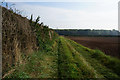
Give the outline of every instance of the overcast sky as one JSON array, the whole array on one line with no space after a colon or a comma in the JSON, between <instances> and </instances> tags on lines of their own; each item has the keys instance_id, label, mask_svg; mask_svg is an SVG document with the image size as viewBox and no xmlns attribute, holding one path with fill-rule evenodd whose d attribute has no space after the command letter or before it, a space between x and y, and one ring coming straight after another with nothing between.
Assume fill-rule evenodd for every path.
<instances>
[{"instance_id":1,"label":"overcast sky","mask_svg":"<svg viewBox=\"0 0 120 80\"><path fill-rule=\"evenodd\" d=\"M120 0L99 0L101 1L95 0L68 0L64 1L62 0L62 2L59 0L58 1L52 0L36 0L36 2L32 0L27 0L25 1L27 2L23 2L24 0L23 1L19 0L19 3L17 0L13 0L11 2L17 4L14 6L18 9L23 11L23 15L28 17L29 18L32 13L34 17L34 19L38 16L40 16L41 17L40 22L42 22L46 25L49 25L50 28L59 29L118 29L118 1ZM7 1L11 1L11 0L6 0Z\"/></svg>"}]
</instances>

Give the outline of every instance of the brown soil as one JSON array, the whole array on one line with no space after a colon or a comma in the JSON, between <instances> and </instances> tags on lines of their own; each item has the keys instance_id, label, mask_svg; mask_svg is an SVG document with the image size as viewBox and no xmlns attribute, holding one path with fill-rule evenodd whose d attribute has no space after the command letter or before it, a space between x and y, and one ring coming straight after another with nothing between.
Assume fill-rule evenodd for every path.
<instances>
[{"instance_id":1,"label":"brown soil","mask_svg":"<svg viewBox=\"0 0 120 80\"><path fill-rule=\"evenodd\" d=\"M120 44L119 39L120 41L120 37L78 37L70 36L68 37L67 35L67 38L74 40L74 41L83 45L89 48L94 49L99 49L105 53L105 54L120 58L120 54L119 49L120 45L119 47Z\"/></svg>"}]
</instances>

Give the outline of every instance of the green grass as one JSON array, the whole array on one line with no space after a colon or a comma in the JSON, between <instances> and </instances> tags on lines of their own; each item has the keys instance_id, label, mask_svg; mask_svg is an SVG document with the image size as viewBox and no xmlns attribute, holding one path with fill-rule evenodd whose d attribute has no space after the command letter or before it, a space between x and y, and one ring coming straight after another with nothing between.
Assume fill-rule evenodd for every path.
<instances>
[{"instance_id":1,"label":"green grass","mask_svg":"<svg viewBox=\"0 0 120 80\"><path fill-rule=\"evenodd\" d=\"M57 37L53 42L48 45L49 44L45 44L46 48L45 49L26 56L23 55L24 64L20 65L14 68L16 69L13 73L6 77L19 78L53 78L70 79L68 78L80 79L82 78L83 80L85 79L89 80L90 78L95 79L97 78L102 79L107 79L109 80L115 78L119 79L120 77L120 60L116 58L114 58L104 54L104 53L99 50L93 50L83 46L71 40L67 39L63 37Z\"/></svg>"},{"instance_id":2,"label":"green grass","mask_svg":"<svg viewBox=\"0 0 120 80\"><path fill-rule=\"evenodd\" d=\"M78 78L78 77L82 75L78 73L82 72L77 68L77 65L76 65L74 60L72 54L69 49L65 43L62 39L61 37L61 40L59 42L58 57L58 65L59 77L62 78Z\"/></svg>"},{"instance_id":3,"label":"green grass","mask_svg":"<svg viewBox=\"0 0 120 80\"><path fill-rule=\"evenodd\" d=\"M98 73L102 75L106 78L119 78L120 75L119 74L120 71L117 69L120 69L120 65L119 67L120 64L119 61L120 63L120 60L116 58L111 57L106 55L102 52L99 50L93 50L88 48L76 43L77 42L71 41L73 40L68 40L75 49L84 57L89 64L91 64L91 65ZM113 63L116 63L114 66Z\"/></svg>"},{"instance_id":4,"label":"green grass","mask_svg":"<svg viewBox=\"0 0 120 80\"><path fill-rule=\"evenodd\" d=\"M60 41L61 41L60 47L58 48L63 48L59 51L60 57L59 55L60 59L61 62L63 62L59 64L60 68L63 68L61 69L60 70L61 74L65 74L61 77L65 76L66 78L67 75L67 78L94 78L92 77L96 78L101 77L99 78L103 77L99 74L97 74L95 70L93 70L95 69L91 67L86 61L83 57L83 56L78 53L72 46L71 44L70 46L70 42L69 44L65 39L61 37ZM66 66L67 64L67 69L68 70L64 70ZM70 72L73 72L73 74L71 73ZM67 72L65 71L69 71ZM75 70L72 70L73 69ZM66 76L65 75L66 73ZM69 74L71 75L68 75Z\"/></svg>"},{"instance_id":5,"label":"green grass","mask_svg":"<svg viewBox=\"0 0 120 80\"><path fill-rule=\"evenodd\" d=\"M55 40L54 43L52 46L48 46L51 50L48 51L48 50L41 51L35 52L31 54L26 56L22 55L23 59L24 59L24 63L22 63L22 64L15 67L16 70L11 74L5 78L56 78L57 76L57 72L58 74L57 70L58 66L57 62L58 64L57 59L59 57L55 57L57 56L57 43Z\"/></svg>"}]
</instances>

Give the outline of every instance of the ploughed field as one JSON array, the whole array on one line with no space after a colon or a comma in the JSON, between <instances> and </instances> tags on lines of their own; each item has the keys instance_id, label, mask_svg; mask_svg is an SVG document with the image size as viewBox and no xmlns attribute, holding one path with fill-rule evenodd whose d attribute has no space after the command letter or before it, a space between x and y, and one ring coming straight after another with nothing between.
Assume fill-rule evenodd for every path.
<instances>
[{"instance_id":1,"label":"ploughed field","mask_svg":"<svg viewBox=\"0 0 120 80\"><path fill-rule=\"evenodd\" d=\"M69 36L65 36L68 38L75 41L76 42L85 46L92 49L98 49L104 52L105 54L113 56L120 58L120 53L119 49L120 41L119 42L120 38L120 37L79 37Z\"/></svg>"}]
</instances>

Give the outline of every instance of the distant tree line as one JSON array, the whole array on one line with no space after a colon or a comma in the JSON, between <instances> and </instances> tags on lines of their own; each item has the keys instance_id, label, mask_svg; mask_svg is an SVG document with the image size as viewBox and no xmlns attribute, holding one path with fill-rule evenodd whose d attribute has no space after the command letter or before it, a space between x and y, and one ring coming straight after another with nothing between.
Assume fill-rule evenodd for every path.
<instances>
[{"instance_id":1,"label":"distant tree line","mask_svg":"<svg viewBox=\"0 0 120 80\"><path fill-rule=\"evenodd\" d=\"M92 29L94 30L88 29L55 29L55 30L59 35L72 36L120 36L120 32L116 30L112 29L114 30L96 30Z\"/></svg>"}]
</instances>

